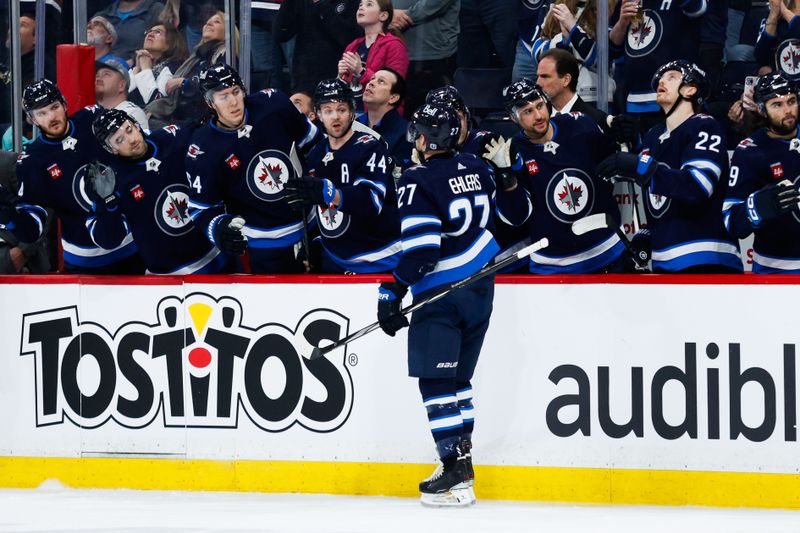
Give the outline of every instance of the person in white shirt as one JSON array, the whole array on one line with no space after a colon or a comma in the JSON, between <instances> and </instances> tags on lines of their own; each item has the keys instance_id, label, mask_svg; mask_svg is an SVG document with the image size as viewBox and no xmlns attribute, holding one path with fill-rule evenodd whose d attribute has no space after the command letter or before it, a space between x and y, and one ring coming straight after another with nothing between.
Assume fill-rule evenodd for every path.
<instances>
[{"instance_id":1,"label":"person in white shirt","mask_svg":"<svg viewBox=\"0 0 800 533\"><path fill-rule=\"evenodd\" d=\"M144 129L149 129L148 120L142 108L129 101L128 94L130 79L127 66L114 59L108 59L104 62L96 61L95 93L97 104L106 109L116 108L126 112Z\"/></svg>"}]
</instances>

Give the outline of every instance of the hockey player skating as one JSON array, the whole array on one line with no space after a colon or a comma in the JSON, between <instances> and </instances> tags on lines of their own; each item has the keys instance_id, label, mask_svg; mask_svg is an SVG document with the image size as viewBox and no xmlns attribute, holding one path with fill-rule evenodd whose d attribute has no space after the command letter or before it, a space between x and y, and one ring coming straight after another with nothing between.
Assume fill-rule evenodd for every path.
<instances>
[{"instance_id":1,"label":"hockey player skating","mask_svg":"<svg viewBox=\"0 0 800 533\"><path fill-rule=\"evenodd\" d=\"M88 163L107 156L94 137L91 128L92 121L101 108L93 107L85 108L68 118L65 98L55 84L45 78L25 87L22 104L29 121L40 128L42 135L20 154L16 170L20 185L19 199L5 192L0 195L0 225L11 231L23 242L34 242L42 235L47 217L45 208L52 208L61 221L62 243L65 270L70 273L101 274L138 274L143 272L143 267L131 234L126 234L114 249L101 249L91 239L85 225L86 218L91 212L92 202L85 189L85 175Z\"/></svg>"},{"instance_id":2,"label":"hockey player skating","mask_svg":"<svg viewBox=\"0 0 800 533\"><path fill-rule=\"evenodd\" d=\"M175 275L224 272L233 258L220 252L193 223L188 215L189 189L185 179L184 159L191 131L172 125L145 135L134 119L121 110L109 109L97 116L91 126L96 138L112 155L107 169L89 169L86 190L93 203L93 215L87 218L86 225L94 242L104 248L114 248L128 232L132 234L149 273Z\"/></svg>"},{"instance_id":3,"label":"hockey player skating","mask_svg":"<svg viewBox=\"0 0 800 533\"><path fill-rule=\"evenodd\" d=\"M722 129L714 118L698 112L707 88L705 73L692 63L680 59L661 66L653 77L652 85L657 95L657 102L665 114L666 122L652 128L645 136L641 153L617 153L598 165L598 172L609 179L633 180L650 193L644 195L648 224L652 239L652 264L655 272L728 273L742 272L742 266L738 245L724 227L721 212L727 184L728 159Z\"/></svg>"},{"instance_id":4,"label":"hockey player skating","mask_svg":"<svg viewBox=\"0 0 800 533\"><path fill-rule=\"evenodd\" d=\"M478 271L494 257L499 249L492 234L494 181L485 163L472 155L454 153L460 133L460 121L449 107L426 104L415 112L409 127L421 163L405 171L398 184L398 203L401 217L403 254L394 273L394 281L382 283L379 290L378 319L383 330L391 336L410 323L400 312L402 299L410 287L415 301L451 282L465 278ZM471 450L474 424L471 381L491 315L494 290L493 275L453 292L413 313L408 338L409 375L419 379L419 387L441 464L431 477L420 483L422 503L434 505L467 505L473 502Z\"/></svg>"},{"instance_id":5,"label":"hockey player skating","mask_svg":"<svg viewBox=\"0 0 800 533\"><path fill-rule=\"evenodd\" d=\"M266 89L248 96L237 72L230 66L220 63L201 72L200 84L207 103L214 113L214 118L194 132L186 156L186 168L191 191L190 216L218 247L226 252L226 242L239 243L246 237L252 273L294 273L303 271L302 264L295 258L294 246L304 236L300 212L292 209L285 201L284 184L296 173L291 159L293 145L300 149L316 140L318 129L296 108L285 94L276 90ZM230 223L238 215L246 220L246 225L239 231Z\"/></svg>"},{"instance_id":6,"label":"hockey player skating","mask_svg":"<svg viewBox=\"0 0 800 533\"><path fill-rule=\"evenodd\" d=\"M505 107L510 116L520 127L520 132L505 143L492 142L484 156L504 173L513 173L520 183L497 196L498 205L506 216L506 221L515 225L527 224L532 242L547 236L551 244L548 250L530 255L529 272L540 274L566 274L622 271L624 247L613 227L601 229L578 236L572 232L572 223L590 214L607 213L619 224L619 211L610 183L596 177L595 165L614 150L614 143L589 116L578 113L551 116L552 108L549 99L542 89L526 77L504 88Z\"/></svg>"},{"instance_id":7,"label":"hockey player skating","mask_svg":"<svg viewBox=\"0 0 800 533\"><path fill-rule=\"evenodd\" d=\"M798 182L800 175L800 134L798 130L798 92L796 86L777 73L761 76L754 89L754 99L762 116L766 121L766 127L758 130L739 144L734 153L729 174L728 190L723 207L725 225L734 237L743 238L754 232L753 253L753 273L800 273L800 220Z\"/></svg>"},{"instance_id":8,"label":"hockey player skating","mask_svg":"<svg viewBox=\"0 0 800 533\"><path fill-rule=\"evenodd\" d=\"M355 117L354 96L349 84L339 79L321 81L316 88L314 98L316 113L325 127L327 138L317 143L307 157L308 176L288 181L285 188L288 203L302 206L314 206L316 219L321 236L322 255L321 270L327 273L366 273L389 272L396 267L400 254L400 229L395 188L391 173L391 159L385 144L372 135L354 131L351 126Z\"/></svg>"}]
</instances>

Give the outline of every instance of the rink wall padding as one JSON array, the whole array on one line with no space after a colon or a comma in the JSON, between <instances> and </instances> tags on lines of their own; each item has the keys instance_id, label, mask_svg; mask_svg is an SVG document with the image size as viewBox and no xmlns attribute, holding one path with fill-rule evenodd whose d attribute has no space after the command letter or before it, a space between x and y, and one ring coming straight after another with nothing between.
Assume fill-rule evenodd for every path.
<instances>
[{"instance_id":1,"label":"rink wall padding","mask_svg":"<svg viewBox=\"0 0 800 533\"><path fill-rule=\"evenodd\" d=\"M392 339L378 331L317 361L307 360L313 345L338 339L374 321L377 276L195 277L100 278L72 276L0 277L0 487L35 487L52 478L72 487L284 492L417 496L417 483L432 472L434 452L415 380L406 376L405 331ZM476 491L479 498L576 502L800 508L800 457L797 440L798 382L796 309L800 288L793 276L610 276L498 277L493 318L474 380Z\"/></svg>"}]
</instances>

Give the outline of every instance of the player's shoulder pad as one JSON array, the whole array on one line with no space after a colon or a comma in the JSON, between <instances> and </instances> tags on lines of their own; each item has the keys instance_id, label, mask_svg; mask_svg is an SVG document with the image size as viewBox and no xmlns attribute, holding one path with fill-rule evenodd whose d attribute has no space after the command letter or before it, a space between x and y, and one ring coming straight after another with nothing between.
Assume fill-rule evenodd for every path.
<instances>
[{"instance_id":1,"label":"player's shoulder pad","mask_svg":"<svg viewBox=\"0 0 800 533\"><path fill-rule=\"evenodd\" d=\"M698 113L687 119L692 121L695 129L703 131L722 131L722 127L718 120L717 120L712 116L702 113Z\"/></svg>"},{"instance_id":2,"label":"player's shoulder pad","mask_svg":"<svg viewBox=\"0 0 800 533\"><path fill-rule=\"evenodd\" d=\"M174 137L176 137L181 128L178 126L174 124L170 124L168 125L163 127L162 130L163 131L169 134Z\"/></svg>"},{"instance_id":3,"label":"player's shoulder pad","mask_svg":"<svg viewBox=\"0 0 800 533\"><path fill-rule=\"evenodd\" d=\"M747 137L739 142L736 148L737 150L740 149L756 148L758 146L754 139L751 137Z\"/></svg>"}]
</instances>

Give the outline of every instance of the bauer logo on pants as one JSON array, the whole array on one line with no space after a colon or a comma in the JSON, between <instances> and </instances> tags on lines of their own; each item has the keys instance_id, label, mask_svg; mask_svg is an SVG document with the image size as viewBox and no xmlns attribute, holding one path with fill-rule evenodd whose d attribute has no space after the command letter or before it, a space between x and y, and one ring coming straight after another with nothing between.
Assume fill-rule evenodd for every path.
<instances>
[{"instance_id":1,"label":"bauer logo on pants","mask_svg":"<svg viewBox=\"0 0 800 533\"><path fill-rule=\"evenodd\" d=\"M242 414L264 431L280 432L296 424L314 432L331 432L342 426L350 415L353 399L353 382L342 356L308 360L311 348L323 340L335 341L347 335L348 319L332 310L316 309L306 314L295 327L276 323L260 324L257 316L248 316L238 300L228 297L215 298L207 294L193 293L184 300L174 296L163 298L149 316L125 323L113 334L102 323L82 322L75 306L24 315L20 356L30 359L30 379L35 381L37 427L70 422L84 428L96 428L113 421L126 428L141 428L156 423L168 427L236 428Z\"/></svg>"}]
</instances>

